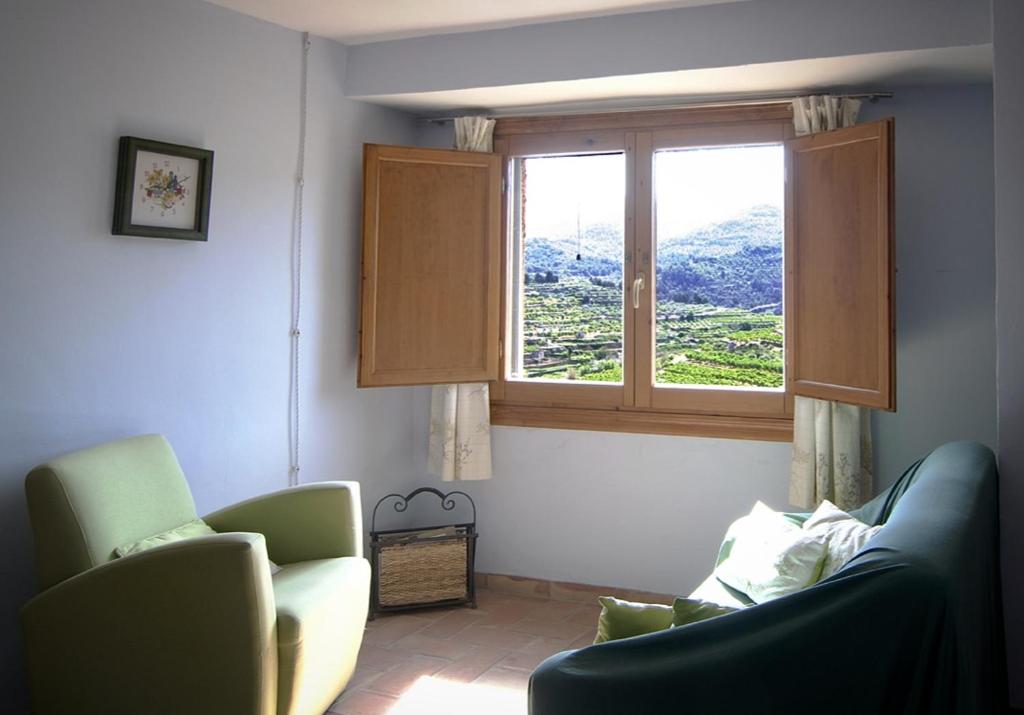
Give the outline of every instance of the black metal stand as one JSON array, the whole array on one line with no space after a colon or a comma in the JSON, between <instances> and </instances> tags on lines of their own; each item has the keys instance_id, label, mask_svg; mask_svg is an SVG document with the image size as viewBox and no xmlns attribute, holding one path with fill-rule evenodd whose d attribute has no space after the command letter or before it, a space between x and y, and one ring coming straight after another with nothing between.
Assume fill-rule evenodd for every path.
<instances>
[{"instance_id":1,"label":"black metal stand","mask_svg":"<svg viewBox=\"0 0 1024 715\"><path fill-rule=\"evenodd\" d=\"M471 608L476 608L475 581L475 550L477 537L475 504L469 495L461 491L443 492L433 487L420 487L406 495L394 493L386 495L377 502L372 513L370 537L372 570L371 587L370 620L380 613L453 605L467 605ZM466 597L436 601L409 603L398 605L382 606L380 600L381 547L399 540L405 544L418 543L417 535L422 532L441 529L455 529L451 536L432 537L422 542L434 544L455 541L464 541L466 545ZM391 530L376 530L377 512L386 501L394 499L393 508L396 513L402 513L406 511L411 500L424 493L432 494L438 498L442 509L448 513L456 507L455 496L464 497L472 509L472 522L452 523Z\"/></svg>"}]
</instances>

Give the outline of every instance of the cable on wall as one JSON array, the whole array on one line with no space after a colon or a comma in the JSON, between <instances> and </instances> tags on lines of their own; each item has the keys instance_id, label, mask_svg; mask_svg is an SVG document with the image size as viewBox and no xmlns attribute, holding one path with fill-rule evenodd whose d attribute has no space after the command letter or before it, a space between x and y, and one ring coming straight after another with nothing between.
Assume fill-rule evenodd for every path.
<instances>
[{"instance_id":1,"label":"cable on wall","mask_svg":"<svg viewBox=\"0 0 1024 715\"><path fill-rule=\"evenodd\" d=\"M299 484L300 459L300 369L300 322L301 316L303 203L308 103L308 64L311 45L308 32L303 32L302 37L299 136L294 203L294 217L292 230L291 265L291 306L290 351L289 426L289 487Z\"/></svg>"}]
</instances>

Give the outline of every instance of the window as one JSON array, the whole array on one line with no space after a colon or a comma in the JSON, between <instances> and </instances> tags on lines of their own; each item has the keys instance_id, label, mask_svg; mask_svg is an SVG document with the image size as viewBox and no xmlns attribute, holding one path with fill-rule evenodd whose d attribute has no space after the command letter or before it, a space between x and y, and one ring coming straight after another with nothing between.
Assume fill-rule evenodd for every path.
<instances>
[{"instance_id":1,"label":"window","mask_svg":"<svg viewBox=\"0 0 1024 715\"><path fill-rule=\"evenodd\" d=\"M403 379L380 379L376 384L422 384L452 381L442 374L491 378L492 422L503 424L789 440L793 395L799 394L892 409L894 392L892 320L892 120L793 139L788 105L751 107L499 120L495 148L499 164L471 175L461 165L480 162L467 153L387 148L391 152L417 152L408 166L367 163L361 367L371 361ZM427 165L431 156L447 167L443 176Z\"/></svg>"},{"instance_id":2,"label":"window","mask_svg":"<svg viewBox=\"0 0 1024 715\"><path fill-rule=\"evenodd\" d=\"M654 154L655 314L655 385L703 386L784 390L783 253L784 154L782 144L657 150Z\"/></svg>"},{"instance_id":3,"label":"window","mask_svg":"<svg viewBox=\"0 0 1024 715\"><path fill-rule=\"evenodd\" d=\"M517 379L623 383L623 287L625 164L623 152L610 153L517 158L513 163L514 179L512 236L517 240L512 254L514 287L511 293L509 375Z\"/></svg>"}]
</instances>

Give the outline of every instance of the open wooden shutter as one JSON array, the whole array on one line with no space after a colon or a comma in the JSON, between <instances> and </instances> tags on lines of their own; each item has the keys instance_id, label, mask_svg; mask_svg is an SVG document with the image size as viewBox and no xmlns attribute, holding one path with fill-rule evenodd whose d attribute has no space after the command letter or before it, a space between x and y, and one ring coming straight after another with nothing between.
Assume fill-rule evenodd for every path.
<instances>
[{"instance_id":1,"label":"open wooden shutter","mask_svg":"<svg viewBox=\"0 0 1024 715\"><path fill-rule=\"evenodd\" d=\"M894 121L889 119L801 137L787 142L787 244L786 324L788 381L793 394L888 410L895 410L894 269L893 242L893 163Z\"/></svg>"},{"instance_id":2,"label":"open wooden shutter","mask_svg":"<svg viewBox=\"0 0 1024 715\"><path fill-rule=\"evenodd\" d=\"M490 381L498 376L501 159L497 154L374 145L364 145L364 198L361 324L358 383L359 387Z\"/></svg>"}]
</instances>

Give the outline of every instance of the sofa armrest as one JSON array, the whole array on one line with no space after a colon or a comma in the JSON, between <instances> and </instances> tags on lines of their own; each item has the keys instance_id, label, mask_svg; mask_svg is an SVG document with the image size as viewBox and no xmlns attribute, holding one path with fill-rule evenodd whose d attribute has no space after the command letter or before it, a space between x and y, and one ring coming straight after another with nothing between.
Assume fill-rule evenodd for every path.
<instances>
[{"instance_id":1,"label":"sofa armrest","mask_svg":"<svg viewBox=\"0 0 1024 715\"><path fill-rule=\"evenodd\" d=\"M35 713L95 712L114 713L169 713L202 712L271 714L276 710L277 658L275 605L264 541L260 534L220 534L167 545L103 564L53 586L30 601L21 611L26 640L29 677Z\"/></svg>"},{"instance_id":2,"label":"sofa armrest","mask_svg":"<svg viewBox=\"0 0 1024 715\"><path fill-rule=\"evenodd\" d=\"M203 518L217 532L237 531L262 533L266 538L269 556L273 561L284 564L315 559L363 555L362 515L359 483L352 481L334 481L309 484L291 488L258 497L227 507Z\"/></svg>"}]
</instances>

